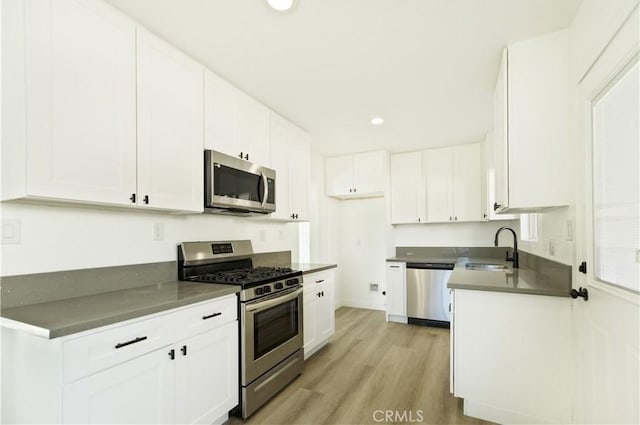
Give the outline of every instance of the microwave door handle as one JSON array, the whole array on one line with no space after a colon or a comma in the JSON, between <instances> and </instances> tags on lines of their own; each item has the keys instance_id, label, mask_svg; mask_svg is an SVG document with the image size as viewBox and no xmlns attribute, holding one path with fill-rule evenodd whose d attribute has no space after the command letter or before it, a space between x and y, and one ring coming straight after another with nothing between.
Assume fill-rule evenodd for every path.
<instances>
[{"instance_id":1,"label":"microwave door handle","mask_svg":"<svg viewBox=\"0 0 640 425\"><path fill-rule=\"evenodd\" d=\"M264 207L267 201L269 193L268 182L267 177L264 172L261 172L261 177L263 184L263 198L261 203L261 207Z\"/></svg>"}]
</instances>

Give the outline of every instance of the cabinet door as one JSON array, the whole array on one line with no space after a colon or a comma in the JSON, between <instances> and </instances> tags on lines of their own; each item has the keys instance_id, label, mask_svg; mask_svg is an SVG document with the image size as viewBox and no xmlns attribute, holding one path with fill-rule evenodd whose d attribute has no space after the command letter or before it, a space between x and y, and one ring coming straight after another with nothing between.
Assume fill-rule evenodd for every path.
<instances>
[{"instance_id":1,"label":"cabinet door","mask_svg":"<svg viewBox=\"0 0 640 425\"><path fill-rule=\"evenodd\" d=\"M317 293L318 284L305 288L303 296L303 313L304 317L303 324L304 335L303 336L304 340L303 347L305 356L315 348L319 341L317 329L318 329L317 311L316 306L318 298Z\"/></svg>"},{"instance_id":2,"label":"cabinet door","mask_svg":"<svg viewBox=\"0 0 640 425\"><path fill-rule=\"evenodd\" d=\"M325 180L327 195L330 196L340 196L353 194L353 155L329 158L325 160Z\"/></svg>"},{"instance_id":3,"label":"cabinet door","mask_svg":"<svg viewBox=\"0 0 640 425\"><path fill-rule=\"evenodd\" d=\"M136 187L136 121L135 24L109 6L97 1L83 0L57 0L53 1L24 1L26 31L25 56L26 64L24 93L26 97L27 171L27 195L116 204L131 204L130 198Z\"/></svg>"},{"instance_id":4,"label":"cabinet door","mask_svg":"<svg viewBox=\"0 0 640 425\"><path fill-rule=\"evenodd\" d=\"M481 144L475 144L461 145L453 148L453 171L452 175L453 183L453 209L454 221L480 221L482 218L482 162L481 164L482 153Z\"/></svg>"},{"instance_id":5,"label":"cabinet door","mask_svg":"<svg viewBox=\"0 0 640 425\"><path fill-rule=\"evenodd\" d=\"M508 58L506 49L504 48L496 86L494 94L494 128L495 180L495 199L494 204L491 208L495 211L502 207L506 207L509 205L508 192L508 126L507 103L508 99L507 84Z\"/></svg>"},{"instance_id":6,"label":"cabinet door","mask_svg":"<svg viewBox=\"0 0 640 425\"><path fill-rule=\"evenodd\" d=\"M285 119L274 113L271 113L270 123L271 155L271 166L276 172L276 194L275 198L276 204L276 211L271 214L271 218L286 220L291 218L292 212L290 208L289 185L289 154L290 156L289 142L291 138L291 132L290 125Z\"/></svg>"},{"instance_id":7,"label":"cabinet door","mask_svg":"<svg viewBox=\"0 0 640 425\"><path fill-rule=\"evenodd\" d=\"M63 393L63 423L93 424L98 423L125 424L168 424L175 423L174 414L174 362L170 360L168 347L166 347L64 386Z\"/></svg>"},{"instance_id":8,"label":"cabinet door","mask_svg":"<svg viewBox=\"0 0 640 425\"><path fill-rule=\"evenodd\" d=\"M425 157L426 190L427 198L427 222L442 222L453 221L452 204L452 160L453 148L441 148L426 150Z\"/></svg>"},{"instance_id":9,"label":"cabinet door","mask_svg":"<svg viewBox=\"0 0 640 425\"><path fill-rule=\"evenodd\" d=\"M293 137L290 143L289 168L289 190L290 208L292 213L296 215L296 220L309 220L309 181L310 155L309 138L306 132L294 126L292 130Z\"/></svg>"},{"instance_id":10,"label":"cabinet door","mask_svg":"<svg viewBox=\"0 0 640 425\"><path fill-rule=\"evenodd\" d=\"M176 399L176 423L187 424L209 424L225 415L238 404L239 355L238 348L238 322L235 321L217 329L193 337L183 341L176 346Z\"/></svg>"},{"instance_id":11,"label":"cabinet door","mask_svg":"<svg viewBox=\"0 0 640 425\"><path fill-rule=\"evenodd\" d=\"M269 109L244 93L240 93L238 97L237 123L237 145L241 152L245 153L245 158L254 163L264 166L270 166L270 113Z\"/></svg>"},{"instance_id":12,"label":"cabinet door","mask_svg":"<svg viewBox=\"0 0 640 425\"><path fill-rule=\"evenodd\" d=\"M140 27L138 33L138 186L138 201L140 205L157 208L200 212L203 208L203 68L184 54Z\"/></svg>"},{"instance_id":13,"label":"cabinet door","mask_svg":"<svg viewBox=\"0 0 640 425\"><path fill-rule=\"evenodd\" d=\"M387 316L387 320L389 320L389 316L402 316L406 317L406 272L405 263L393 263L391 262L386 264L386 293L387 303L386 308Z\"/></svg>"},{"instance_id":14,"label":"cabinet door","mask_svg":"<svg viewBox=\"0 0 640 425\"><path fill-rule=\"evenodd\" d=\"M239 156L240 150L237 141L237 115L239 98L237 89L214 73L205 69L204 72L204 148L214 150L233 156Z\"/></svg>"},{"instance_id":15,"label":"cabinet door","mask_svg":"<svg viewBox=\"0 0 640 425\"><path fill-rule=\"evenodd\" d=\"M390 159L391 197L391 224L412 223L425 222L424 211L425 203L422 170L422 152L411 152L391 155Z\"/></svg>"},{"instance_id":16,"label":"cabinet door","mask_svg":"<svg viewBox=\"0 0 640 425\"><path fill-rule=\"evenodd\" d=\"M334 285L333 278L326 276L323 283L321 283L319 287L320 297L319 297L316 305L317 325L317 331L319 341L324 341L334 334L335 330L335 319L334 296Z\"/></svg>"},{"instance_id":17,"label":"cabinet door","mask_svg":"<svg viewBox=\"0 0 640 425\"><path fill-rule=\"evenodd\" d=\"M372 152L368 153L358 154L353 156L353 167L354 191L358 194L379 194L383 195L385 191L386 179L388 174L387 170L388 166L386 162L386 156L384 152Z\"/></svg>"},{"instance_id":18,"label":"cabinet door","mask_svg":"<svg viewBox=\"0 0 640 425\"><path fill-rule=\"evenodd\" d=\"M497 214L494 210L493 206L496 201L496 177L495 154L495 140L493 131L489 131L486 136L483 148L483 156L484 160L483 171L483 219L491 221L498 220L512 220L519 219L519 215L509 214Z\"/></svg>"}]
</instances>

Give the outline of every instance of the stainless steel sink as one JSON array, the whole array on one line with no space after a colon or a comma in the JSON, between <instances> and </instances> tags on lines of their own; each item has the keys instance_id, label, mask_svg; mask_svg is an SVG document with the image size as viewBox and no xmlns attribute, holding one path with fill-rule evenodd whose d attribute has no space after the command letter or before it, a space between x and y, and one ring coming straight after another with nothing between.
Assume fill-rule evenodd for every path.
<instances>
[{"instance_id":1,"label":"stainless steel sink","mask_svg":"<svg viewBox=\"0 0 640 425\"><path fill-rule=\"evenodd\" d=\"M508 269L505 265L501 264L489 263L466 263L465 268L470 270L493 271L504 271Z\"/></svg>"}]
</instances>

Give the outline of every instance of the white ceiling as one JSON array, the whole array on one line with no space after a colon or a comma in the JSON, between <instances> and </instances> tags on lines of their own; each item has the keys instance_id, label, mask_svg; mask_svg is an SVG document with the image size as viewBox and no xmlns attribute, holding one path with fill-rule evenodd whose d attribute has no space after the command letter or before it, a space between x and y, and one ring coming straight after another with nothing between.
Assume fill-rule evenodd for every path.
<instances>
[{"instance_id":1,"label":"white ceiling","mask_svg":"<svg viewBox=\"0 0 640 425\"><path fill-rule=\"evenodd\" d=\"M492 96L502 48L508 43L564 28L569 25L580 0L301 0L293 13L279 14L269 9L264 0L106 0L262 102L311 132L314 149L327 156L382 148L394 152L479 141L492 126ZM370 118L380 115L386 120L382 126L371 126Z\"/></svg>"}]
</instances>

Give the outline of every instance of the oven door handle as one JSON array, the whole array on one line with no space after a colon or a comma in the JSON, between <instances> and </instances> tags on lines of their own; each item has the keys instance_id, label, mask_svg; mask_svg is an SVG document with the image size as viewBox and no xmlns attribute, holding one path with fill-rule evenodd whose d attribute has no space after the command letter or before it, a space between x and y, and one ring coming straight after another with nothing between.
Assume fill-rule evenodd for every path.
<instances>
[{"instance_id":1,"label":"oven door handle","mask_svg":"<svg viewBox=\"0 0 640 425\"><path fill-rule=\"evenodd\" d=\"M263 198L261 203L261 207L264 207L268 199L269 192L268 183L267 177L264 172L261 172L261 177L263 184Z\"/></svg>"},{"instance_id":2,"label":"oven door handle","mask_svg":"<svg viewBox=\"0 0 640 425\"><path fill-rule=\"evenodd\" d=\"M280 295L270 299L262 301L258 301L253 303L247 303L245 308L247 312L251 312L263 310L283 303L294 299L298 297L302 292L304 288L299 288L294 291L290 292L285 295Z\"/></svg>"}]
</instances>

